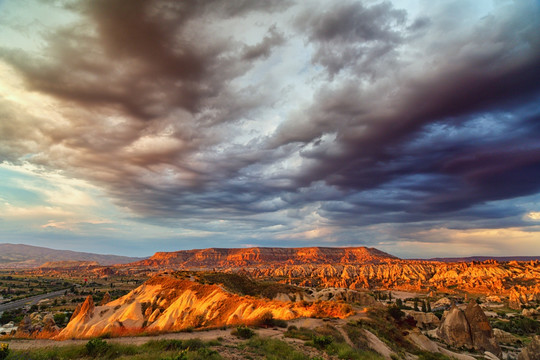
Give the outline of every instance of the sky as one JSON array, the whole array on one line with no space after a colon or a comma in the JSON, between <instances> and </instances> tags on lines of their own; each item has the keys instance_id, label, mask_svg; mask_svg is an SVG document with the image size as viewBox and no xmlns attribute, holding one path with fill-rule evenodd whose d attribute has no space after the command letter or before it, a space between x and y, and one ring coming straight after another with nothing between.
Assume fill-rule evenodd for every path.
<instances>
[{"instance_id":1,"label":"sky","mask_svg":"<svg viewBox=\"0 0 540 360\"><path fill-rule=\"evenodd\" d=\"M409 0L405 1L243 0L169 1L109 0L0 0L0 242L21 243L62 249L147 257L155 252L210 247L290 246L370 246L404 258L482 255L540 255L540 3L535 0Z\"/></svg>"}]
</instances>

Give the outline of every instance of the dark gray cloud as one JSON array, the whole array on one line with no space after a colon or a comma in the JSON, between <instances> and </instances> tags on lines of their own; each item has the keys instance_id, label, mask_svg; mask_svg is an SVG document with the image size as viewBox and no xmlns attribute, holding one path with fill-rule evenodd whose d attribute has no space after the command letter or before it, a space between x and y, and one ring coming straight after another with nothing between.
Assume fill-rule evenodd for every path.
<instances>
[{"instance_id":1,"label":"dark gray cloud","mask_svg":"<svg viewBox=\"0 0 540 360\"><path fill-rule=\"evenodd\" d=\"M474 226L493 227L497 222L512 226L525 226L520 207L490 203L538 194L540 187L540 106L540 34L536 6L528 2L493 9L487 17L462 20L439 4L417 17L391 3L323 2L312 4L272 1L104 1L74 2L67 7L78 20L46 33L39 54L20 49L0 48L0 58L16 70L29 90L52 98L66 123L51 122L6 103L0 109L0 160L15 162L24 159L100 185L119 204L133 211L140 221L203 228L216 219L234 223L247 238L253 229L284 225L282 232L292 231L305 217L318 226L340 226L353 228L378 224L441 226L445 221L458 227L470 220ZM236 22L250 25L249 29L236 29Z\"/></svg>"},{"instance_id":2,"label":"dark gray cloud","mask_svg":"<svg viewBox=\"0 0 540 360\"><path fill-rule=\"evenodd\" d=\"M315 43L317 47L312 59L314 63L318 63L325 67L332 77L346 67L353 67L356 74L367 74L374 76L377 68L386 68L391 60L392 50L403 41L403 35L400 31L399 26L404 24L406 19L406 11L395 9L390 3L385 2L367 7L360 2L344 2L319 12L308 9L297 18L297 26L308 33L309 41Z\"/></svg>"}]
</instances>

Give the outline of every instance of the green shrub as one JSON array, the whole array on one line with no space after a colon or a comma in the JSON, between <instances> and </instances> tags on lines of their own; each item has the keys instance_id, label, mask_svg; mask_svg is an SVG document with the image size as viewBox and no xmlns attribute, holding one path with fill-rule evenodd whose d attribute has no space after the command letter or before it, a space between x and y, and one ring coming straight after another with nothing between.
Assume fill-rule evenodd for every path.
<instances>
[{"instance_id":1,"label":"green shrub","mask_svg":"<svg viewBox=\"0 0 540 360\"><path fill-rule=\"evenodd\" d=\"M269 360L308 360L309 358L305 355L297 351L290 345L283 341L277 339L267 338L254 337L248 341L246 345L247 345L249 349L258 354L264 356L264 359Z\"/></svg>"},{"instance_id":2,"label":"green shrub","mask_svg":"<svg viewBox=\"0 0 540 360\"><path fill-rule=\"evenodd\" d=\"M248 339L252 338L255 334L255 332L249 328L245 326L239 326L231 333L234 335L240 338L244 339Z\"/></svg>"},{"instance_id":3,"label":"green shrub","mask_svg":"<svg viewBox=\"0 0 540 360\"><path fill-rule=\"evenodd\" d=\"M197 350L197 356L199 356L203 358L204 359L210 359L220 355L218 353L218 352L209 348L201 348Z\"/></svg>"},{"instance_id":4,"label":"green shrub","mask_svg":"<svg viewBox=\"0 0 540 360\"><path fill-rule=\"evenodd\" d=\"M67 315L65 313L61 312L59 313L54 314L54 320L57 325L61 325L65 323L67 319Z\"/></svg>"},{"instance_id":5,"label":"green shrub","mask_svg":"<svg viewBox=\"0 0 540 360\"><path fill-rule=\"evenodd\" d=\"M110 348L110 346L107 342L100 338L96 338L89 341L88 342L85 346L88 355L93 356L97 356L105 354Z\"/></svg>"},{"instance_id":6,"label":"green shrub","mask_svg":"<svg viewBox=\"0 0 540 360\"><path fill-rule=\"evenodd\" d=\"M312 330L307 328L301 327L299 329L295 326L290 326L286 332L284 333L284 337L295 338L306 341L311 339L317 334Z\"/></svg>"},{"instance_id":7,"label":"green shrub","mask_svg":"<svg viewBox=\"0 0 540 360\"><path fill-rule=\"evenodd\" d=\"M313 344L316 348L323 349L324 349L334 341L334 339L332 336L320 335L318 336L313 337Z\"/></svg>"},{"instance_id":8,"label":"green shrub","mask_svg":"<svg viewBox=\"0 0 540 360\"><path fill-rule=\"evenodd\" d=\"M521 316L511 317L508 321L495 320L492 324L493 327L515 334L522 335L530 335L535 334L540 335L540 322L526 317Z\"/></svg>"},{"instance_id":9,"label":"green shrub","mask_svg":"<svg viewBox=\"0 0 540 360\"><path fill-rule=\"evenodd\" d=\"M188 350L193 351L198 350L205 347L205 345L202 340L198 339L199 338L195 338L193 339L189 339L184 341L183 344L183 348Z\"/></svg>"},{"instance_id":10,"label":"green shrub","mask_svg":"<svg viewBox=\"0 0 540 360\"><path fill-rule=\"evenodd\" d=\"M10 352L9 345L10 344L3 343L1 344L0 345L0 360L2 360L6 359Z\"/></svg>"},{"instance_id":11,"label":"green shrub","mask_svg":"<svg viewBox=\"0 0 540 360\"><path fill-rule=\"evenodd\" d=\"M398 321L406 314L397 306L389 306L387 310L389 315L397 321Z\"/></svg>"}]
</instances>

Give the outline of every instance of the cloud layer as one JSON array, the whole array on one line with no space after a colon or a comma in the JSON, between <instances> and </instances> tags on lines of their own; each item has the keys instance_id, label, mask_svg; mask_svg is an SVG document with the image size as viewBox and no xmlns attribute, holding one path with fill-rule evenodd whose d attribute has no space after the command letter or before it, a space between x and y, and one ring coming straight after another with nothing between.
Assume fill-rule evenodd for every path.
<instances>
[{"instance_id":1,"label":"cloud layer","mask_svg":"<svg viewBox=\"0 0 540 360\"><path fill-rule=\"evenodd\" d=\"M60 172L65 178L80 179L94 186L136 222L203 234L210 245L222 245L222 234L229 234L232 245L255 243L273 245L294 243L395 245L401 241L440 241L426 235L436 232L448 242L456 242L455 231L482 231L497 228L536 232L540 179L540 10L536 1L498 2L442 1L413 8L390 2L203 1L199 2L106 0L89 2L68 1L47 10L59 15L55 23L39 26L32 22L33 10L46 5L29 3L25 19L34 25L25 31L33 46L0 38L0 71L2 75L0 106L0 161L11 166L39 166L43 172ZM40 225L50 229L64 222L58 217ZM1 5L17 14L16 2ZM2 27L17 32L12 23ZM181 247L199 247L190 241Z\"/></svg>"}]
</instances>

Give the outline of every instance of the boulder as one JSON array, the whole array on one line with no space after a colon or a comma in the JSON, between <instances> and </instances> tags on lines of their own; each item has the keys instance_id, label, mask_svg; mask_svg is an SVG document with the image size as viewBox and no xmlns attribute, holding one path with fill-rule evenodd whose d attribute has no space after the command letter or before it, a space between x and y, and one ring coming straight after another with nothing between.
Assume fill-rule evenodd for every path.
<instances>
[{"instance_id":1,"label":"boulder","mask_svg":"<svg viewBox=\"0 0 540 360\"><path fill-rule=\"evenodd\" d=\"M495 338L490 324L488 319L479 305L475 302L470 302L465 310L465 316L469 324L471 336L474 348L478 350L488 351L498 356L502 355L502 352Z\"/></svg>"},{"instance_id":2,"label":"boulder","mask_svg":"<svg viewBox=\"0 0 540 360\"><path fill-rule=\"evenodd\" d=\"M523 309L522 311L522 315L528 317L535 317L539 314L537 310L532 308L530 309Z\"/></svg>"},{"instance_id":3,"label":"boulder","mask_svg":"<svg viewBox=\"0 0 540 360\"><path fill-rule=\"evenodd\" d=\"M535 335L532 340L530 344L526 347L522 349L521 353L518 356L518 360L540 360L540 337L539 335Z\"/></svg>"},{"instance_id":4,"label":"boulder","mask_svg":"<svg viewBox=\"0 0 540 360\"><path fill-rule=\"evenodd\" d=\"M56 325L53 315L49 314L47 314L43 319L43 331L52 332L58 331L59 329Z\"/></svg>"},{"instance_id":5,"label":"boulder","mask_svg":"<svg viewBox=\"0 0 540 360\"><path fill-rule=\"evenodd\" d=\"M460 347L464 346L469 348L473 348L473 344L467 319L463 311L462 311L455 306L453 306L448 312L441 323L437 331L438 337L447 343L453 346Z\"/></svg>"},{"instance_id":6,"label":"boulder","mask_svg":"<svg viewBox=\"0 0 540 360\"><path fill-rule=\"evenodd\" d=\"M502 352L495 338L494 333L485 314L478 304L474 302L470 302L464 311L454 306L448 311L436 332L438 337L448 344L457 347L473 348L480 351L487 351L501 357Z\"/></svg>"}]
</instances>

